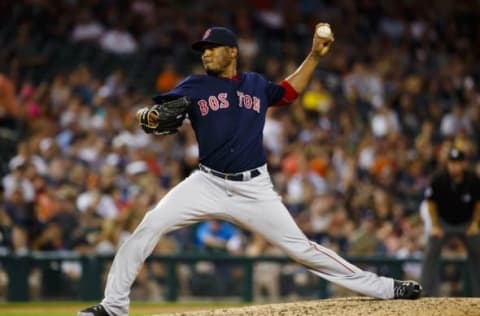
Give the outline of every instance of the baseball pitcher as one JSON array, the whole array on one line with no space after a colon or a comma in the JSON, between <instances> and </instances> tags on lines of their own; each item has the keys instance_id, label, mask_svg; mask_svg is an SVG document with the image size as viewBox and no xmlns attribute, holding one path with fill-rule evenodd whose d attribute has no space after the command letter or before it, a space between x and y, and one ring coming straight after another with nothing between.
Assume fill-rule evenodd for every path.
<instances>
[{"instance_id":1,"label":"baseball pitcher","mask_svg":"<svg viewBox=\"0 0 480 316\"><path fill-rule=\"evenodd\" d=\"M204 34L202 39L191 46L201 53L201 58L206 74L189 76L171 91L153 98L156 105L141 110L136 114L145 132L163 135L175 133L187 114L197 138L199 149L199 168L175 187L148 212L133 234L119 249L112 264L107 281L104 298L101 303L79 312L77 316L128 316L130 288L140 268L161 237L168 232L205 219L217 219L226 220L255 231L280 248L296 261L306 266L314 274L358 293L382 299L415 299L421 296L421 286L413 281L401 281L364 271L348 262L332 251L307 239L296 224L273 187L266 163L266 155L262 144L263 130L268 107L290 104L306 87L319 61L329 50L335 39L328 23L319 23L315 31L311 51L297 70L278 83L271 82L256 72L237 72L237 60L239 52L236 35L229 29L222 27L210 27Z\"/></svg>"}]
</instances>

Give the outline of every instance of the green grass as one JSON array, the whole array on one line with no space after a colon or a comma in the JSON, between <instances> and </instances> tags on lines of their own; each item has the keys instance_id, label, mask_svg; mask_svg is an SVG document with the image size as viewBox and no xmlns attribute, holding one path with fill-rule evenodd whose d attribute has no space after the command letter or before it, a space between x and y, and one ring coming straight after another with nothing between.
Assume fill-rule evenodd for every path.
<instances>
[{"instance_id":1,"label":"green grass","mask_svg":"<svg viewBox=\"0 0 480 316\"><path fill-rule=\"evenodd\" d=\"M77 312L81 309L97 303L93 302L32 302L30 303L0 303L0 316L7 316L75 316ZM177 312L201 310L209 310L214 308L240 306L245 305L237 302L191 302L187 303L132 303L129 316L149 316L157 314Z\"/></svg>"}]
</instances>

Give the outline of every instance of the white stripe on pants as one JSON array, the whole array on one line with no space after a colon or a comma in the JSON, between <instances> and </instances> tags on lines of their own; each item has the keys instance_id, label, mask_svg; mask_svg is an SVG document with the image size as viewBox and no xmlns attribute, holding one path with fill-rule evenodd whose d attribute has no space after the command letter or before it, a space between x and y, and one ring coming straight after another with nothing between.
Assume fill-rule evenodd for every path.
<instances>
[{"instance_id":1,"label":"white stripe on pants","mask_svg":"<svg viewBox=\"0 0 480 316\"><path fill-rule=\"evenodd\" d=\"M148 212L133 234L118 250L108 276L105 294L102 304L112 315L119 316L128 315L130 288L146 258L150 255L162 235L176 229L202 220L213 219L227 220L263 235L267 240L287 253L291 258L304 265L313 273L327 280L364 295L385 299L393 298L393 279L379 276L373 273L362 270L344 260L334 252L322 246L308 240L298 227L275 191L269 177L266 166L262 166L260 175L248 181L228 181L201 171L196 171L170 191L153 209Z\"/></svg>"}]
</instances>

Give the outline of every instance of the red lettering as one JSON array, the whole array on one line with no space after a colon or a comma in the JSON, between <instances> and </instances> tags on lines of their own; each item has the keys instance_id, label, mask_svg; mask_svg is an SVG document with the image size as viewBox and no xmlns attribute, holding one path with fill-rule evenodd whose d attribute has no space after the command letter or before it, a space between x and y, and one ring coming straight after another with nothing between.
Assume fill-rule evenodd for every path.
<instances>
[{"instance_id":1,"label":"red lettering","mask_svg":"<svg viewBox=\"0 0 480 316\"><path fill-rule=\"evenodd\" d=\"M209 96L208 100L202 99L197 102L200 112L202 116L206 116L210 110L214 111L218 111L220 109L225 109L229 107L230 103L228 99L228 93L223 92L215 96ZM238 101L238 106L247 109L251 109L260 114L261 100L257 97L246 94L240 91L237 91Z\"/></svg>"},{"instance_id":2,"label":"red lettering","mask_svg":"<svg viewBox=\"0 0 480 316\"><path fill-rule=\"evenodd\" d=\"M201 115L204 116L208 114L209 110L206 100L202 100L204 99L200 100L199 100L197 104L198 104L200 111Z\"/></svg>"},{"instance_id":3,"label":"red lettering","mask_svg":"<svg viewBox=\"0 0 480 316\"><path fill-rule=\"evenodd\" d=\"M214 96L210 96L208 100L209 101L209 105L211 109L211 110L216 111L219 109L219 103L218 99Z\"/></svg>"},{"instance_id":4,"label":"red lettering","mask_svg":"<svg viewBox=\"0 0 480 316\"><path fill-rule=\"evenodd\" d=\"M244 94L243 92L237 91L237 94L239 98L239 103L238 101L239 107L242 107L243 106Z\"/></svg>"},{"instance_id":5,"label":"red lettering","mask_svg":"<svg viewBox=\"0 0 480 316\"><path fill-rule=\"evenodd\" d=\"M219 93L218 98L220 102L220 108L222 109L227 108L229 107L229 103L227 98L228 96L228 94L226 93Z\"/></svg>"},{"instance_id":6,"label":"red lettering","mask_svg":"<svg viewBox=\"0 0 480 316\"><path fill-rule=\"evenodd\" d=\"M252 105L252 100L251 96L247 94L247 95L244 96L244 105L246 109L251 109Z\"/></svg>"},{"instance_id":7,"label":"red lettering","mask_svg":"<svg viewBox=\"0 0 480 316\"><path fill-rule=\"evenodd\" d=\"M260 113L260 100L259 98L254 96L253 99L253 110L259 113Z\"/></svg>"}]
</instances>

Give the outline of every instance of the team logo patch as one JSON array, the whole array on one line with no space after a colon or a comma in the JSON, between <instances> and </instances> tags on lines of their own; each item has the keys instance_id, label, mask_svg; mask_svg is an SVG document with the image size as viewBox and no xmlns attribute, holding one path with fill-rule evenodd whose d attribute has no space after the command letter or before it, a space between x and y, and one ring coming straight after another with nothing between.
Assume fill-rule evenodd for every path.
<instances>
[{"instance_id":1,"label":"team logo patch","mask_svg":"<svg viewBox=\"0 0 480 316\"><path fill-rule=\"evenodd\" d=\"M207 29L204 34L202 38L202 40L204 40L208 38L211 32L211 30L209 29Z\"/></svg>"}]
</instances>

